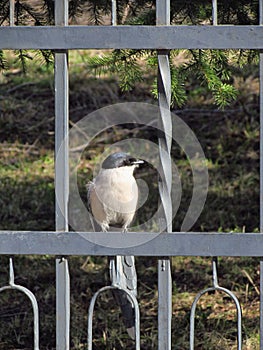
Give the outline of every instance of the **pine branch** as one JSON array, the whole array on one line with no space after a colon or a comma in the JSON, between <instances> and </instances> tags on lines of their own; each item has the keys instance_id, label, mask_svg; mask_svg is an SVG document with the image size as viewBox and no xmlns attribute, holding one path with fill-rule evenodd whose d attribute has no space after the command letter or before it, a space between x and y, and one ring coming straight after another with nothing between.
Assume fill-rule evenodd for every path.
<instances>
[{"instance_id":1,"label":"pine branch","mask_svg":"<svg viewBox=\"0 0 263 350\"><path fill-rule=\"evenodd\" d=\"M0 70L6 70L8 66L7 60L5 59L3 50L0 50Z\"/></svg>"},{"instance_id":2,"label":"pine branch","mask_svg":"<svg viewBox=\"0 0 263 350\"><path fill-rule=\"evenodd\" d=\"M103 18L100 10L96 2L96 0L92 0L89 5L88 8L89 15L88 20L89 18L89 23L93 25L102 25L103 23Z\"/></svg>"},{"instance_id":3,"label":"pine branch","mask_svg":"<svg viewBox=\"0 0 263 350\"><path fill-rule=\"evenodd\" d=\"M26 74L27 70L27 61L28 59L32 60L33 58L27 53L29 52L25 50L21 50L21 49L19 50L15 50L15 53L17 56L18 61L21 63L23 73Z\"/></svg>"},{"instance_id":4,"label":"pine branch","mask_svg":"<svg viewBox=\"0 0 263 350\"><path fill-rule=\"evenodd\" d=\"M220 51L218 50L207 50L204 52L200 50L201 54L199 64L199 74L201 79L207 83L208 88L212 94L216 104L222 109L237 97L237 91L233 86L223 80L229 79L230 73L228 70L228 66L227 61L225 56L222 52L215 55L215 51ZM207 60L210 54L211 59Z\"/></svg>"},{"instance_id":5,"label":"pine branch","mask_svg":"<svg viewBox=\"0 0 263 350\"><path fill-rule=\"evenodd\" d=\"M40 65L44 65L48 68L53 65L54 61L54 59L53 52L50 50L34 50L35 55L34 56L38 61Z\"/></svg>"},{"instance_id":6,"label":"pine branch","mask_svg":"<svg viewBox=\"0 0 263 350\"><path fill-rule=\"evenodd\" d=\"M129 50L115 50L111 53L106 55L102 55L90 57L86 60L87 66L88 71L94 73L99 76L103 74L115 74L119 76L120 87L122 91L128 91L134 88L136 82L140 82L142 79L142 72L140 66L138 62L139 58L144 54L143 51Z\"/></svg>"},{"instance_id":7,"label":"pine branch","mask_svg":"<svg viewBox=\"0 0 263 350\"><path fill-rule=\"evenodd\" d=\"M118 70L120 81L120 86L122 91L129 91L133 89L137 83L141 82L143 80L142 76L142 72L140 67L137 61L132 59L133 60L126 60L122 61L122 64L118 65Z\"/></svg>"},{"instance_id":8,"label":"pine branch","mask_svg":"<svg viewBox=\"0 0 263 350\"><path fill-rule=\"evenodd\" d=\"M229 50L195 50L183 51L188 58L183 63L176 62L177 58L181 51L172 49L171 54L172 103L181 106L186 100L186 93L184 84L186 79L194 77L212 93L215 103L222 108L236 97L237 92L231 84L231 78L234 69L258 61L258 52L254 50L241 50L237 51ZM116 74L119 78L119 83L122 90L129 90L142 80L145 65L141 65L141 60L145 60L147 69L155 73L157 66L156 50L115 50L109 53L87 59L87 71L95 75L108 74ZM222 0L218 5L218 24L258 24L258 2L254 0L244 0L236 1ZM156 4L155 0L118 0L117 5L118 22L133 25L154 25L156 21L155 16ZM171 1L171 19L174 24L202 24L211 23L211 0L196 0L189 2ZM16 25L26 25L33 22L38 25L54 24L54 0L41 0L42 7L34 7L24 0L15 0L15 15ZM109 16L111 12L111 0L69 0L69 16L73 19L84 14L81 12L88 10L89 22L94 25L101 25L105 15ZM9 0L1 0L0 5L0 26L7 22L9 14ZM15 51L25 73L28 60L33 58L24 50ZM48 65L53 63L52 52L40 50L35 55L37 59L41 58ZM5 69L6 63L3 52L0 52L0 69ZM156 84L153 88L153 94L156 94Z\"/></svg>"},{"instance_id":9,"label":"pine branch","mask_svg":"<svg viewBox=\"0 0 263 350\"><path fill-rule=\"evenodd\" d=\"M100 76L103 74L107 74L117 72L116 65L116 61L112 54L101 54L103 55L98 55L86 58L86 67L87 71L94 74L98 76Z\"/></svg>"},{"instance_id":10,"label":"pine branch","mask_svg":"<svg viewBox=\"0 0 263 350\"><path fill-rule=\"evenodd\" d=\"M42 26L47 24L47 22L45 18L42 14L37 11L34 10L30 5L25 3L26 4L21 4L22 9L29 15L29 19L30 17L34 20L34 24L37 26Z\"/></svg>"},{"instance_id":11,"label":"pine branch","mask_svg":"<svg viewBox=\"0 0 263 350\"><path fill-rule=\"evenodd\" d=\"M3 0L3 1L0 7L0 27L9 17L9 0Z\"/></svg>"},{"instance_id":12,"label":"pine branch","mask_svg":"<svg viewBox=\"0 0 263 350\"><path fill-rule=\"evenodd\" d=\"M54 1L52 0L43 0L42 11L44 15L46 18L46 20L49 25L53 25L54 23Z\"/></svg>"},{"instance_id":13,"label":"pine branch","mask_svg":"<svg viewBox=\"0 0 263 350\"><path fill-rule=\"evenodd\" d=\"M187 99L187 98L184 81L185 81L185 75L184 75L182 70L181 69L174 66L173 66L170 61L171 82L171 106L173 107L177 106L179 108L183 106ZM157 99L158 97L158 89L157 78L155 78L152 89L153 96Z\"/></svg>"},{"instance_id":14,"label":"pine branch","mask_svg":"<svg viewBox=\"0 0 263 350\"><path fill-rule=\"evenodd\" d=\"M77 20L75 19L82 14L82 5L81 0L70 0L69 3L69 19L70 17L73 21Z\"/></svg>"}]
</instances>

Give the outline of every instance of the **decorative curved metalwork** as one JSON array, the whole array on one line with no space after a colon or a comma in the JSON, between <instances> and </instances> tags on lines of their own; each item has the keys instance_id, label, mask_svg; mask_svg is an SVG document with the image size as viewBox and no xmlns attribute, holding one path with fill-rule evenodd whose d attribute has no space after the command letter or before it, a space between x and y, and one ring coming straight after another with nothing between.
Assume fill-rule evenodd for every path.
<instances>
[{"instance_id":1,"label":"decorative curved metalwork","mask_svg":"<svg viewBox=\"0 0 263 350\"><path fill-rule=\"evenodd\" d=\"M220 286L219 285L218 281L217 268L217 258L213 258L212 262L213 276L213 283L212 287L207 288L199 292L195 298L191 308L190 321L190 350L194 350L194 343L195 321L195 315L197 304L201 297L205 294L214 291L219 291L224 293L230 296L230 297L234 302L236 307L237 313L237 349L240 350L242 349L242 312L241 307L239 301L235 295L234 293L227 289Z\"/></svg>"},{"instance_id":2,"label":"decorative curved metalwork","mask_svg":"<svg viewBox=\"0 0 263 350\"><path fill-rule=\"evenodd\" d=\"M16 290L20 291L26 295L30 300L32 305L34 321L34 350L39 350L39 314L37 301L33 293L28 289L27 288L20 285L15 284L14 277L13 259L9 257L9 284L0 288L0 293L6 290Z\"/></svg>"},{"instance_id":3,"label":"decorative curved metalwork","mask_svg":"<svg viewBox=\"0 0 263 350\"><path fill-rule=\"evenodd\" d=\"M107 286L103 287L96 292L93 296L90 303L88 314L88 350L92 350L92 331L93 317L95 304L97 299L99 295L105 291L110 290L121 290L127 294L131 300L134 306L135 314L135 346L136 350L140 350L140 315L138 302L136 298L131 292L126 289L122 288L119 287L118 284L112 284L111 286Z\"/></svg>"},{"instance_id":4,"label":"decorative curved metalwork","mask_svg":"<svg viewBox=\"0 0 263 350\"><path fill-rule=\"evenodd\" d=\"M169 51L165 50L158 50L158 94L160 114L159 123L159 128L164 132L159 134L160 169L159 186L159 190L164 217L165 222L166 232L172 232L172 205L171 196L172 178L171 155L170 155L172 139L172 125L170 109L171 97L171 80L169 58ZM162 222L160 227L163 227Z\"/></svg>"}]
</instances>

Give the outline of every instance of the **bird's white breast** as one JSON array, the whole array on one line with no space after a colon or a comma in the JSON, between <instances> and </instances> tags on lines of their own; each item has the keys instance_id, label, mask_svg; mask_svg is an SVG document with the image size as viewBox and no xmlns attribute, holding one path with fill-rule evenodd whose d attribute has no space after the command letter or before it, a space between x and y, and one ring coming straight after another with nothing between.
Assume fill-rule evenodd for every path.
<instances>
[{"instance_id":1,"label":"bird's white breast","mask_svg":"<svg viewBox=\"0 0 263 350\"><path fill-rule=\"evenodd\" d=\"M121 214L126 214L135 212L137 206L138 198L138 189L136 181L133 175L134 167L121 167L116 169L102 169L98 175L95 179L94 183L96 194L98 198L103 205L105 209Z\"/></svg>"}]
</instances>

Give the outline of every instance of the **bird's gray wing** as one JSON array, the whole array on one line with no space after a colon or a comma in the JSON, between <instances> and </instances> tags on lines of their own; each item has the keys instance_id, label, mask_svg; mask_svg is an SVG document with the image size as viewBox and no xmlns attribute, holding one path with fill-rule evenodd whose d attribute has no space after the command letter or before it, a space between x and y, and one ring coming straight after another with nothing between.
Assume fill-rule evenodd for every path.
<instances>
[{"instance_id":1,"label":"bird's gray wing","mask_svg":"<svg viewBox=\"0 0 263 350\"><path fill-rule=\"evenodd\" d=\"M92 188L94 185L95 184L91 181L90 180L86 186L87 192L87 208L89 212L90 214L91 212L90 197L91 192Z\"/></svg>"},{"instance_id":2,"label":"bird's gray wing","mask_svg":"<svg viewBox=\"0 0 263 350\"><path fill-rule=\"evenodd\" d=\"M120 307L122 312L123 320L125 326L129 335L133 339L135 339L135 313L134 306L131 299L129 298L128 294L120 289L126 290L132 293L136 298L137 294L137 277L135 265L135 261L134 256L117 256L110 258L110 278L113 285L119 287L119 289L113 290L113 294L116 301Z\"/></svg>"}]
</instances>

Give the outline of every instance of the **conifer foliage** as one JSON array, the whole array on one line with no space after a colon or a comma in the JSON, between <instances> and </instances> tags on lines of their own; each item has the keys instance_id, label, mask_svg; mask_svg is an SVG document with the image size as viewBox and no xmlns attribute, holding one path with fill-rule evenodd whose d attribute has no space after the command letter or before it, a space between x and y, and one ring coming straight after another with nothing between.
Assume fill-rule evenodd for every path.
<instances>
[{"instance_id":1,"label":"conifer foliage","mask_svg":"<svg viewBox=\"0 0 263 350\"><path fill-rule=\"evenodd\" d=\"M237 92L233 86L231 77L236 68L256 60L258 55L255 51L207 50L171 50L170 55L170 60L172 84L172 104L180 108L187 101L187 91L185 86L189 78L194 76L197 80L211 92L216 105L223 108L236 98ZM118 75L121 90L132 90L137 83L142 81L145 75L156 72L157 66L156 52L151 50L111 50L113 51L90 56L86 60L86 70L95 75L108 74ZM69 0L69 12L70 24L101 25L110 24L112 0ZM171 25L207 25L212 24L212 0L195 0L191 1L177 0L171 0ZM54 24L54 0L15 0L15 25L29 25L42 26ZM218 24L241 25L258 24L258 1L252 0L218 0ZM155 25L155 0L117 0L117 25ZM27 60L40 56L48 66L53 63L53 53L45 49L34 53L23 50L16 50L16 54L21 64L22 70L26 72ZM0 25L9 25L9 0L1 0L0 5ZM0 51L0 70L7 69L7 62L3 51ZM152 89L153 95L158 94L155 80Z\"/></svg>"}]
</instances>

